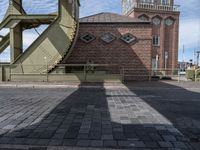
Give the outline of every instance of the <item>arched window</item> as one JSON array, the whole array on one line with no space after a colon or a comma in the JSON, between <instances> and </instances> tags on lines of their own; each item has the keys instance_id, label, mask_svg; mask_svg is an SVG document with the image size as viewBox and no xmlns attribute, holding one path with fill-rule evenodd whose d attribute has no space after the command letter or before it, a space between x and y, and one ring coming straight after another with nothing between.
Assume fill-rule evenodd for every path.
<instances>
[{"instance_id":1,"label":"arched window","mask_svg":"<svg viewBox=\"0 0 200 150\"><path fill-rule=\"evenodd\" d=\"M157 17L157 16L153 18L152 21L154 25L159 26L161 22L161 21L160 17Z\"/></svg>"},{"instance_id":2,"label":"arched window","mask_svg":"<svg viewBox=\"0 0 200 150\"><path fill-rule=\"evenodd\" d=\"M144 15L139 16L138 19L142 20L143 21L149 21L149 17L144 14Z\"/></svg>"}]
</instances>

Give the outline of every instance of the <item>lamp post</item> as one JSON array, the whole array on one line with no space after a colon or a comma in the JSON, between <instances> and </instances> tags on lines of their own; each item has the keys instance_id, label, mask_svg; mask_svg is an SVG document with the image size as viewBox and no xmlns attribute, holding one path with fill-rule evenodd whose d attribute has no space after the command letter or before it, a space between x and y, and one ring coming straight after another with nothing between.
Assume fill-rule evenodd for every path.
<instances>
[{"instance_id":1,"label":"lamp post","mask_svg":"<svg viewBox=\"0 0 200 150\"><path fill-rule=\"evenodd\" d=\"M197 53L197 67L199 67L200 54L200 51L195 52Z\"/></svg>"},{"instance_id":2,"label":"lamp post","mask_svg":"<svg viewBox=\"0 0 200 150\"><path fill-rule=\"evenodd\" d=\"M165 71L167 69L167 65L168 61L167 62L168 58L168 53L169 52L165 51Z\"/></svg>"},{"instance_id":3,"label":"lamp post","mask_svg":"<svg viewBox=\"0 0 200 150\"><path fill-rule=\"evenodd\" d=\"M45 55L44 59L46 63L46 80L48 83L48 66L47 57Z\"/></svg>"},{"instance_id":4,"label":"lamp post","mask_svg":"<svg viewBox=\"0 0 200 150\"><path fill-rule=\"evenodd\" d=\"M156 72L158 70L158 66L159 56L157 53L156 58Z\"/></svg>"}]
</instances>

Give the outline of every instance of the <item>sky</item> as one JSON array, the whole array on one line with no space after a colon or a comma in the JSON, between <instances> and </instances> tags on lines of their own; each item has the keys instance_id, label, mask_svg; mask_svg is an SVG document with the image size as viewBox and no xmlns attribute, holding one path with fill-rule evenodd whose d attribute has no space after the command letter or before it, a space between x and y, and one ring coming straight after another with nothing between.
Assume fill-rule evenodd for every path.
<instances>
[{"instance_id":1,"label":"sky","mask_svg":"<svg viewBox=\"0 0 200 150\"><path fill-rule=\"evenodd\" d=\"M184 58L184 61L189 61L189 59L193 59L194 61L194 50L200 50L200 1L198 0L175 0L175 4L180 5L181 17L180 15L179 49L179 61L182 61ZM80 17L82 17L94 14L101 12L112 12L116 13L121 14L121 0L80 0L81 2L80 13ZM23 5L27 13L33 14L42 13L46 14L57 11L57 0L24 0ZM33 30L27 30L23 33L24 39L24 49L26 49L38 36L38 34ZM8 6L8 0L0 0L0 22L5 14L5 13ZM7 50L0 55L0 61L7 61L10 55L9 48L7 48ZM41 26L41 27L37 29L40 33L47 27L45 26ZM5 35L8 31L6 30L2 30L4 31L0 31L0 35ZM185 52L183 56L183 53L183 44L185 48Z\"/></svg>"}]
</instances>

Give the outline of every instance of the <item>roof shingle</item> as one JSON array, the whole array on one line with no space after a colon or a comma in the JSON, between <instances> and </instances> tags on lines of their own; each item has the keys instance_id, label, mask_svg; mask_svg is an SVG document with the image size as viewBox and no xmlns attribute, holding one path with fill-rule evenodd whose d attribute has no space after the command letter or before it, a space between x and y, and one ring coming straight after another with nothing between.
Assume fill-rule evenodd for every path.
<instances>
[{"instance_id":1,"label":"roof shingle","mask_svg":"<svg viewBox=\"0 0 200 150\"><path fill-rule=\"evenodd\" d=\"M113 13L108 13L102 12L104 13L100 13L93 15L81 18L80 19L80 23L149 23L149 21L143 21L136 18L128 17L126 16Z\"/></svg>"}]
</instances>

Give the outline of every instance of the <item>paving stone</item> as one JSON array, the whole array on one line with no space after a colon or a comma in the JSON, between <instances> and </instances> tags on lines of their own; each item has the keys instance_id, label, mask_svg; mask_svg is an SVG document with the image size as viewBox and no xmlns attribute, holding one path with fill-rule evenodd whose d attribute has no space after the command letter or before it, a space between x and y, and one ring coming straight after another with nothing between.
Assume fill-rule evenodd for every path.
<instances>
[{"instance_id":1,"label":"paving stone","mask_svg":"<svg viewBox=\"0 0 200 150\"><path fill-rule=\"evenodd\" d=\"M96 140L101 140L102 136L101 132L90 132L89 137L89 139Z\"/></svg>"},{"instance_id":2,"label":"paving stone","mask_svg":"<svg viewBox=\"0 0 200 150\"><path fill-rule=\"evenodd\" d=\"M56 131L47 131L49 132L45 132L41 134L40 138L44 139L48 139L52 138L55 132Z\"/></svg>"},{"instance_id":3,"label":"paving stone","mask_svg":"<svg viewBox=\"0 0 200 150\"><path fill-rule=\"evenodd\" d=\"M131 142L129 141L123 140L125 141L118 141L118 145L121 147L131 147Z\"/></svg>"},{"instance_id":4,"label":"paving stone","mask_svg":"<svg viewBox=\"0 0 200 150\"><path fill-rule=\"evenodd\" d=\"M112 140L113 139L113 135L102 135L102 140Z\"/></svg>"},{"instance_id":5,"label":"paving stone","mask_svg":"<svg viewBox=\"0 0 200 150\"><path fill-rule=\"evenodd\" d=\"M8 144L14 141L14 138L5 137L1 137L3 138L0 138L0 144Z\"/></svg>"},{"instance_id":6,"label":"paving stone","mask_svg":"<svg viewBox=\"0 0 200 150\"><path fill-rule=\"evenodd\" d=\"M29 137L27 138L39 138L40 137L42 133L40 132L33 132L27 136Z\"/></svg>"},{"instance_id":7,"label":"paving stone","mask_svg":"<svg viewBox=\"0 0 200 150\"><path fill-rule=\"evenodd\" d=\"M64 139L65 133L64 134L62 133L60 134L53 134L55 135L51 138L54 139L60 139L58 140Z\"/></svg>"},{"instance_id":8,"label":"paving stone","mask_svg":"<svg viewBox=\"0 0 200 150\"><path fill-rule=\"evenodd\" d=\"M133 147L140 148L145 148L146 146L143 141L130 141L130 145Z\"/></svg>"},{"instance_id":9,"label":"paving stone","mask_svg":"<svg viewBox=\"0 0 200 150\"><path fill-rule=\"evenodd\" d=\"M91 140L91 146L94 147L102 147L103 145L103 141L101 140Z\"/></svg>"},{"instance_id":10,"label":"paving stone","mask_svg":"<svg viewBox=\"0 0 200 150\"><path fill-rule=\"evenodd\" d=\"M176 141L176 138L172 135L163 135L164 140L166 141L170 141L171 142Z\"/></svg>"},{"instance_id":11,"label":"paving stone","mask_svg":"<svg viewBox=\"0 0 200 150\"><path fill-rule=\"evenodd\" d=\"M27 150L47 150L47 147L32 147Z\"/></svg>"},{"instance_id":12,"label":"paving stone","mask_svg":"<svg viewBox=\"0 0 200 150\"><path fill-rule=\"evenodd\" d=\"M173 147L172 143L168 142L160 141L158 142L161 148L172 148Z\"/></svg>"},{"instance_id":13,"label":"paving stone","mask_svg":"<svg viewBox=\"0 0 200 150\"><path fill-rule=\"evenodd\" d=\"M89 140L78 140L77 145L77 146L81 146L86 147L84 146L89 147L91 145L91 141Z\"/></svg>"},{"instance_id":14,"label":"paving stone","mask_svg":"<svg viewBox=\"0 0 200 150\"><path fill-rule=\"evenodd\" d=\"M77 132L70 131L66 133L64 137L66 139L76 139L78 135L78 132Z\"/></svg>"},{"instance_id":15,"label":"paving stone","mask_svg":"<svg viewBox=\"0 0 200 150\"><path fill-rule=\"evenodd\" d=\"M14 144L21 145L23 145L25 141L25 138L15 138L14 140Z\"/></svg>"},{"instance_id":16,"label":"paving stone","mask_svg":"<svg viewBox=\"0 0 200 150\"><path fill-rule=\"evenodd\" d=\"M145 142L145 146L148 148L158 148L160 146L155 142Z\"/></svg>"},{"instance_id":17,"label":"paving stone","mask_svg":"<svg viewBox=\"0 0 200 150\"><path fill-rule=\"evenodd\" d=\"M63 142L63 146L76 146L77 142L77 140L75 139L64 139Z\"/></svg>"},{"instance_id":18,"label":"paving stone","mask_svg":"<svg viewBox=\"0 0 200 150\"><path fill-rule=\"evenodd\" d=\"M198 118L199 104L198 92L192 88L188 91L180 87L175 89L172 85L168 85L161 83L142 83L144 87L140 88L118 87L113 89L101 88L86 88L48 89L7 89L1 88L0 93L1 97L0 102L0 143L5 144L15 144L36 145L57 145L72 146L95 147L100 147L127 148L141 150L190 150L190 141L195 142L199 142L200 136L199 137L200 130L196 128L200 125ZM151 84L158 86L149 88ZM174 147L176 148L171 148L171 142ZM198 85L198 91L200 88Z\"/></svg>"},{"instance_id":19,"label":"paving stone","mask_svg":"<svg viewBox=\"0 0 200 150\"><path fill-rule=\"evenodd\" d=\"M13 129L17 126L15 125L7 125L1 129L8 130Z\"/></svg>"},{"instance_id":20,"label":"paving stone","mask_svg":"<svg viewBox=\"0 0 200 150\"><path fill-rule=\"evenodd\" d=\"M154 141L162 141L163 140L161 136L155 132L156 133L153 133L149 134L150 138Z\"/></svg>"},{"instance_id":21,"label":"paving stone","mask_svg":"<svg viewBox=\"0 0 200 150\"><path fill-rule=\"evenodd\" d=\"M182 142L173 142L174 146L177 148L187 148L187 146Z\"/></svg>"},{"instance_id":22,"label":"paving stone","mask_svg":"<svg viewBox=\"0 0 200 150\"><path fill-rule=\"evenodd\" d=\"M124 132L113 132L113 136L115 140L125 140L126 138L123 133Z\"/></svg>"},{"instance_id":23,"label":"paving stone","mask_svg":"<svg viewBox=\"0 0 200 150\"><path fill-rule=\"evenodd\" d=\"M40 139L36 139L26 138L25 141L25 145L35 145L39 140Z\"/></svg>"},{"instance_id":24,"label":"paving stone","mask_svg":"<svg viewBox=\"0 0 200 150\"><path fill-rule=\"evenodd\" d=\"M53 146L62 146L63 140L57 140L53 139L49 141L51 142L48 143L48 145Z\"/></svg>"},{"instance_id":25,"label":"paving stone","mask_svg":"<svg viewBox=\"0 0 200 150\"><path fill-rule=\"evenodd\" d=\"M89 139L89 135L87 134L82 134L82 133L78 135L78 139Z\"/></svg>"},{"instance_id":26,"label":"paving stone","mask_svg":"<svg viewBox=\"0 0 200 150\"><path fill-rule=\"evenodd\" d=\"M104 147L116 147L117 145L117 141L113 140L104 140L103 143Z\"/></svg>"},{"instance_id":27,"label":"paving stone","mask_svg":"<svg viewBox=\"0 0 200 150\"><path fill-rule=\"evenodd\" d=\"M36 142L37 145L46 146L49 144L50 140L48 139L39 139L37 143Z\"/></svg>"}]
</instances>

